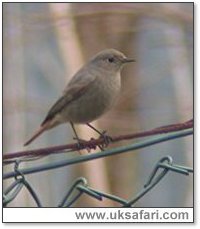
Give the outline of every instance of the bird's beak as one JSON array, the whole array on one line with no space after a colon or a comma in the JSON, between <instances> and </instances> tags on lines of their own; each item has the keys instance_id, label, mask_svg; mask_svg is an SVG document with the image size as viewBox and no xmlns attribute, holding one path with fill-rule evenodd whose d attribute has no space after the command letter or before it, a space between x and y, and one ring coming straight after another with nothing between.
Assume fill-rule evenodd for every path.
<instances>
[{"instance_id":1,"label":"bird's beak","mask_svg":"<svg viewBox=\"0 0 200 229\"><path fill-rule=\"evenodd\" d=\"M134 59L126 58L125 57L122 61L123 63L136 62Z\"/></svg>"}]
</instances>

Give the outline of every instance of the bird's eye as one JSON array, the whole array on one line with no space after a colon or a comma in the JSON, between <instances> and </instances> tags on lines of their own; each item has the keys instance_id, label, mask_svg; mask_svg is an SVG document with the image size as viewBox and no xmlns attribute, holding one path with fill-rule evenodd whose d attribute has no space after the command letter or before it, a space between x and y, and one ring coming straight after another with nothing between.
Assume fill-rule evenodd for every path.
<instances>
[{"instance_id":1,"label":"bird's eye","mask_svg":"<svg viewBox=\"0 0 200 229\"><path fill-rule=\"evenodd\" d=\"M109 59L108 57L108 61L111 63L115 62L114 61L114 58L110 57Z\"/></svg>"}]
</instances>

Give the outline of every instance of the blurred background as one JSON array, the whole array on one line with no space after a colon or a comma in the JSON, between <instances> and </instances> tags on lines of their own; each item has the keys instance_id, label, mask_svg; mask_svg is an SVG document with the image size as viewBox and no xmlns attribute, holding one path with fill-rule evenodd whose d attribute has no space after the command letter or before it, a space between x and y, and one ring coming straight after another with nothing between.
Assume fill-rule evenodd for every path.
<instances>
[{"instance_id":1,"label":"blurred background","mask_svg":"<svg viewBox=\"0 0 200 229\"><path fill-rule=\"evenodd\" d=\"M136 63L128 65L122 70L122 91L120 99L113 109L94 123L98 129L108 131L109 135L118 135L132 133L174 123L184 122L192 118L193 114L193 3L3 3L3 149L5 153L64 144L73 143L73 133L69 124L62 125L42 135L28 147L24 148L23 144L39 126L49 109L61 94L66 84L72 76L91 56L106 48L114 48L135 59ZM76 178L85 177L88 181L90 187L128 199L134 196L141 190L156 162L165 155L171 155L177 164L193 167L193 147L192 136L167 142L136 151L96 160L45 172L25 176L46 207L56 206ZM193 177L170 173L154 189L137 202L137 207L193 207ZM108 200L101 202L85 196L76 202L76 207L98 207L119 206ZM35 205L27 191L23 189L14 201L10 202L9 207L34 207ZM49 156L34 163L34 165L48 163L78 156L78 152ZM85 139L95 138L95 133L82 124L76 127L80 136ZM21 168L31 167L31 162L21 164ZM11 180L5 180L4 189L10 184ZM13 170L11 166L6 166L5 171ZM115 146L131 143L131 141L117 144Z\"/></svg>"}]
</instances>

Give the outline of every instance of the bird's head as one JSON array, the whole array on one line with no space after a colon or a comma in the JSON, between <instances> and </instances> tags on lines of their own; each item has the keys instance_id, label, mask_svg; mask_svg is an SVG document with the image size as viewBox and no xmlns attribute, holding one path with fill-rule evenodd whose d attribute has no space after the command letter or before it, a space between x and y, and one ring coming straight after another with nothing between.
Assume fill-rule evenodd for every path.
<instances>
[{"instance_id":1,"label":"bird's head","mask_svg":"<svg viewBox=\"0 0 200 229\"><path fill-rule=\"evenodd\" d=\"M109 71L114 73L120 71L124 64L127 63L132 62L136 62L134 61L136 60L127 58L124 54L114 49L107 49L100 52L95 56L94 56L90 62L94 67L104 70Z\"/></svg>"}]
</instances>

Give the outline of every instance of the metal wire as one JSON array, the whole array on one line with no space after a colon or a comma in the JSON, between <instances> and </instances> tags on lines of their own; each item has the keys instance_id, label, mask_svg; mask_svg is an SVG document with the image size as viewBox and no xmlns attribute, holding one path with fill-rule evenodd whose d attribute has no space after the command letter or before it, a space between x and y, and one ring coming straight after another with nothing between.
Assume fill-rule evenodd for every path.
<instances>
[{"instance_id":1,"label":"metal wire","mask_svg":"<svg viewBox=\"0 0 200 229\"><path fill-rule=\"evenodd\" d=\"M112 149L99 152L91 154L84 155L80 155L71 159L62 160L62 161L45 164L21 170L22 174L30 174L38 172L40 172L52 169L56 169L61 167L70 165L80 163L87 161L109 156L127 152L147 147L156 144L175 139L187 136L193 134L193 130L189 129L185 130L183 130L178 132L167 134L163 136L155 137L140 142L127 145L121 147L113 148ZM15 171L11 172L10 172L3 175L3 179L7 179L12 177L16 175Z\"/></svg>"},{"instance_id":2,"label":"metal wire","mask_svg":"<svg viewBox=\"0 0 200 229\"><path fill-rule=\"evenodd\" d=\"M16 160L14 167L15 173L15 177L14 175L15 180L5 191L3 195L3 206L6 207L8 203L9 203L15 199L23 187L25 187L28 191L32 197L38 207L42 207L42 205L38 197L38 196L30 184L26 180L24 175L19 169L20 160Z\"/></svg>"},{"instance_id":3,"label":"metal wire","mask_svg":"<svg viewBox=\"0 0 200 229\"><path fill-rule=\"evenodd\" d=\"M4 207L5 207L16 198L24 186L26 188L33 199L37 207L42 207L42 204L37 194L27 180L25 176L27 174L43 171L49 169L53 169L73 164L96 159L102 157L114 155L119 153L123 153L128 151L145 147L160 143L166 141L189 135L194 132L190 130L186 130L176 133L171 133L164 136L155 137L141 142L128 145L97 153L81 156L63 161L40 166L34 167L27 169L19 169L20 164L25 160L23 159L15 160L14 167L14 171L3 175L4 179L13 178L14 180L12 184L4 191L3 198L3 203ZM131 197L127 200L120 197L112 194L106 193L102 191L94 189L88 185L86 178L82 177L76 179L63 196L63 197L59 202L57 206L60 207L70 207L74 205L81 198L83 194L95 199L99 201L103 201L107 199L111 200L117 204L122 207L134 207L137 202L147 193L152 189L170 172L175 172L184 175L188 175L193 172L192 168L181 165L175 164L171 156L165 156L158 161L151 172L147 181L140 191L133 197Z\"/></svg>"},{"instance_id":4,"label":"metal wire","mask_svg":"<svg viewBox=\"0 0 200 229\"><path fill-rule=\"evenodd\" d=\"M104 199L108 199L120 204L122 208L123 207L133 207L142 197L154 187L165 177L168 172L174 172L185 175L188 175L193 172L193 169L188 167L178 165L173 163L173 159L169 156L165 156L159 160L156 164L143 188L132 198L126 200L122 198L112 194L105 193L101 191L93 189L94 188L89 187L86 178L82 177L76 179L72 185L66 193L63 198L58 205L58 207L69 207L76 203L78 199L80 199L83 194L87 195L100 201L103 201ZM21 190L23 186L25 186L33 198L35 202L38 207L43 207L37 195L31 187L29 183L25 180L24 176L20 171L19 174L15 177L15 181L5 190L3 197L3 202L5 207L7 204L14 200Z\"/></svg>"},{"instance_id":5,"label":"metal wire","mask_svg":"<svg viewBox=\"0 0 200 229\"><path fill-rule=\"evenodd\" d=\"M173 164L173 160L170 156L166 156L161 159L157 162L155 167L151 173L148 180L144 186L144 187L133 199L127 200L121 198L117 196L109 194L107 194L98 190L96 190L86 186L85 185L83 190L82 188L81 191L91 196L91 191L96 193L102 197L102 199L99 198L99 200L103 200L103 198L105 198L112 200L119 203L124 207L131 207L148 192L163 179L168 172L171 171L186 175L190 175L188 174L194 171L190 168ZM80 190L79 186L78 184L76 188ZM70 202L70 206L74 203ZM160 173L159 170L163 170ZM75 189L75 186L73 186L73 189ZM75 203L77 199L73 202Z\"/></svg>"}]
</instances>

